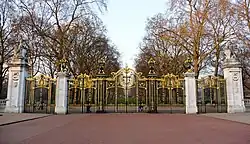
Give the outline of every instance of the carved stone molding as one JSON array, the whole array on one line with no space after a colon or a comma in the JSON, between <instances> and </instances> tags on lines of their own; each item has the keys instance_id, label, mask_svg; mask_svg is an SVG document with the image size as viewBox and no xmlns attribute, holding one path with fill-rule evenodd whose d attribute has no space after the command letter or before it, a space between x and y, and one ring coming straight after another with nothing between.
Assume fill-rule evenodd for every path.
<instances>
[{"instance_id":1,"label":"carved stone molding","mask_svg":"<svg viewBox=\"0 0 250 144\"><path fill-rule=\"evenodd\" d=\"M12 78L13 81L18 81L19 79L19 72L14 72Z\"/></svg>"},{"instance_id":2,"label":"carved stone molding","mask_svg":"<svg viewBox=\"0 0 250 144\"><path fill-rule=\"evenodd\" d=\"M183 75L186 77L195 77L195 73L193 72L187 72Z\"/></svg>"},{"instance_id":3,"label":"carved stone molding","mask_svg":"<svg viewBox=\"0 0 250 144\"><path fill-rule=\"evenodd\" d=\"M237 73L233 73L233 79L234 81L238 81L239 79L239 73L235 72Z\"/></svg>"}]
</instances>

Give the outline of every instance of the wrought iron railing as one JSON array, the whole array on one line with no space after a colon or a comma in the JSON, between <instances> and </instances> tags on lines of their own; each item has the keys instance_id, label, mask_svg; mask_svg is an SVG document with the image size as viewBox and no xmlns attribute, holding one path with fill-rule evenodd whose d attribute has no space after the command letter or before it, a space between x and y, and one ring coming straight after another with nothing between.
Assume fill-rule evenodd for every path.
<instances>
[{"instance_id":1,"label":"wrought iron railing","mask_svg":"<svg viewBox=\"0 0 250 144\"><path fill-rule=\"evenodd\" d=\"M6 104L7 99L0 99L0 112L4 112L4 111Z\"/></svg>"},{"instance_id":2,"label":"wrought iron railing","mask_svg":"<svg viewBox=\"0 0 250 144\"><path fill-rule=\"evenodd\" d=\"M246 106L250 107L250 98L245 98L244 101L245 106Z\"/></svg>"},{"instance_id":3,"label":"wrought iron railing","mask_svg":"<svg viewBox=\"0 0 250 144\"><path fill-rule=\"evenodd\" d=\"M244 101L245 106L246 110L246 112L250 112L250 98L245 98Z\"/></svg>"},{"instance_id":4,"label":"wrought iron railing","mask_svg":"<svg viewBox=\"0 0 250 144\"><path fill-rule=\"evenodd\" d=\"M212 76L208 76L197 80L197 100L198 112L201 113L205 113L210 112L208 113L215 112L226 112L227 110L226 88L226 83L225 79L220 79L222 78Z\"/></svg>"}]
</instances>

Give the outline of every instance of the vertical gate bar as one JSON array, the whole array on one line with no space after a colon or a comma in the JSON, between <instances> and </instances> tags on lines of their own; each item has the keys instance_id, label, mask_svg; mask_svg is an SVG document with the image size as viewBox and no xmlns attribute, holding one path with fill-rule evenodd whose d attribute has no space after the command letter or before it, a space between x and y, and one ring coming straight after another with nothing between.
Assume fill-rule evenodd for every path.
<instances>
[{"instance_id":1,"label":"vertical gate bar","mask_svg":"<svg viewBox=\"0 0 250 144\"><path fill-rule=\"evenodd\" d=\"M181 103L179 101L179 89L177 85L176 90L176 98L177 102L176 100L176 105L178 109L181 107Z\"/></svg>"},{"instance_id":2,"label":"vertical gate bar","mask_svg":"<svg viewBox=\"0 0 250 144\"><path fill-rule=\"evenodd\" d=\"M98 80L95 81L96 85L96 89L95 87L94 92L95 90L94 95L95 107L94 105L95 108L95 112L97 109L97 103L98 91L99 93L98 88Z\"/></svg>"},{"instance_id":3,"label":"vertical gate bar","mask_svg":"<svg viewBox=\"0 0 250 144\"><path fill-rule=\"evenodd\" d=\"M127 93L128 89L127 85L127 81L128 75L127 77L127 72L124 73L126 73L125 84L125 110L127 114L127 110L128 100Z\"/></svg>"},{"instance_id":4,"label":"vertical gate bar","mask_svg":"<svg viewBox=\"0 0 250 144\"><path fill-rule=\"evenodd\" d=\"M170 84L168 89L169 91L169 97L170 109L170 113L172 113L172 88Z\"/></svg>"},{"instance_id":5,"label":"vertical gate bar","mask_svg":"<svg viewBox=\"0 0 250 144\"><path fill-rule=\"evenodd\" d=\"M220 90L221 92L220 88L220 84L221 84L219 79L218 78L217 85L217 95L216 93L217 99L217 103L216 101L217 105L217 109L219 109L220 106L220 112L222 112L221 101L221 96L220 92L221 94Z\"/></svg>"},{"instance_id":6,"label":"vertical gate bar","mask_svg":"<svg viewBox=\"0 0 250 144\"><path fill-rule=\"evenodd\" d=\"M100 80L99 82L99 86L98 90L99 88L98 99L98 111L102 110L101 109L101 105L102 91L102 80Z\"/></svg>"},{"instance_id":7,"label":"vertical gate bar","mask_svg":"<svg viewBox=\"0 0 250 144\"><path fill-rule=\"evenodd\" d=\"M158 80L155 80L156 88L156 110L158 113L158 100L159 98L158 99L159 95L159 86L158 88L159 85Z\"/></svg>"},{"instance_id":8,"label":"vertical gate bar","mask_svg":"<svg viewBox=\"0 0 250 144\"><path fill-rule=\"evenodd\" d=\"M31 98L30 96L31 104L31 112L34 112L34 96L35 92L34 94L35 88L35 80L34 78L31 82Z\"/></svg>"},{"instance_id":9,"label":"vertical gate bar","mask_svg":"<svg viewBox=\"0 0 250 144\"><path fill-rule=\"evenodd\" d=\"M84 81L83 79L83 84L81 92L82 92L81 97L82 95L82 113L86 112L85 111L85 100L86 102L85 97L85 92Z\"/></svg>"},{"instance_id":10,"label":"vertical gate bar","mask_svg":"<svg viewBox=\"0 0 250 144\"><path fill-rule=\"evenodd\" d=\"M152 112L154 109L154 84L152 79L150 80L151 82L150 81L151 91L151 102Z\"/></svg>"},{"instance_id":11,"label":"vertical gate bar","mask_svg":"<svg viewBox=\"0 0 250 144\"><path fill-rule=\"evenodd\" d=\"M162 82L162 97L163 105L165 105L165 86L164 85L166 84L163 84L165 81Z\"/></svg>"},{"instance_id":12,"label":"vertical gate bar","mask_svg":"<svg viewBox=\"0 0 250 144\"><path fill-rule=\"evenodd\" d=\"M219 95L218 101L219 106L220 104L221 111L222 113L222 106L221 97L222 99L221 90L221 81L219 81L219 84L218 89L219 87L218 92L218 97Z\"/></svg>"},{"instance_id":13,"label":"vertical gate bar","mask_svg":"<svg viewBox=\"0 0 250 144\"><path fill-rule=\"evenodd\" d=\"M156 112L156 85L155 81L156 83L155 78L153 78L152 80L152 84L153 94L152 92L153 96L153 112Z\"/></svg>"},{"instance_id":14,"label":"vertical gate bar","mask_svg":"<svg viewBox=\"0 0 250 144\"><path fill-rule=\"evenodd\" d=\"M71 93L72 88L71 90L70 85L70 80L67 81L68 89L68 90L67 94L68 92L67 96L68 94L67 102L68 104L67 105L68 109L67 107L67 113L70 113L70 103L72 91Z\"/></svg>"},{"instance_id":15,"label":"vertical gate bar","mask_svg":"<svg viewBox=\"0 0 250 144\"><path fill-rule=\"evenodd\" d=\"M154 93L153 95L154 91L154 87L152 79L150 81L150 86L151 94L150 92L151 97L150 95L151 99L151 110L154 110Z\"/></svg>"},{"instance_id":16,"label":"vertical gate bar","mask_svg":"<svg viewBox=\"0 0 250 144\"><path fill-rule=\"evenodd\" d=\"M97 95L97 112L99 110L100 106L100 92L101 94L100 89L101 89L100 86L100 82L101 81L97 80L97 86L98 84L97 88L97 92L98 90Z\"/></svg>"},{"instance_id":17,"label":"vertical gate bar","mask_svg":"<svg viewBox=\"0 0 250 144\"><path fill-rule=\"evenodd\" d=\"M217 107L217 112L220 112L219 107L219 94L218 96L219 88L218 90L219 86L219 79L216 79L215 85L216 83L215 88L215 96L216 100L214 101L215 103L216 109Z\"/></svg>"},{"instance_id":18,"label":"vertical gate bar","mask_svg":"<svg viewBox=\"0 0 250 144\"><path fill-rule=\"evenodd\" d=\"M151 84L152 92L151 91L152 99L152 106L154 112L155 102L155 82L152 78Z\"/></svg>"},{"instance_id":19,"label":"vertical gate bar","mask_svg":"<svg viewBox=\"0 0 250 144\"><path fill-rule=\"evenodd\" d=\"M106 84L105 93L106 91L105 98L105 108L107 112L109 108L108 103L108 99L109 93L107 92L109 92L107 88L108 88L108 80L106 80L105 84L106 82L105 86Z\"/></svg>"},{"instance_id":20,"label":"vertical gate bar","mask_svg":"<svg viewBox=\"0 0 250 144\"><path fill-rule=\"evenodd\" d=\"M202 95L202 112L203 110L203 105L205 109L204 113L205 112L206 114L206 108L205 95L205 87L203 83L202 86L202 93L201 91Z\"/></svg>"},{"instance_id":21,"label":"vertical gate bar","mask_svg":"<svg viewBox=\"0 0 250 144\"><path fill-rule=\"evenodd\" d=\"M136 87L136 112L139 112L139 84L138 80L139 82L138 77L136 77L136 83L135 81Z\"/></svg>"},{"instance_id":22,"label":"vertical gate bar","mask_svg":"<svg viewBox=\"0 0 250 144\"><path fill-rule=\"evenodd\" d=\"M115 79L115 112L118 112L118 89L117 80L117 76Z\"/></svg>"},{"instance_id":23,"label":"vertical gate bar","mask_svg":"<svg viewBox=\"0 0 250 144\"><path fill-rule=\"evenodd\" d=\"M49 80L48 94L48 95L47 105L48 113L51 113L51 100L52 86L52 80Z\"/></svg>"},{"instance_id":24,"label":"vertical gate bar","mask_svg":"<svg viewBox=\"0 0 250 144\"><path fill-rule=\"evenodd\" d=\"M73 106L76 105L76 96L77 88L74 84L74 88L73 101Z\"/></svg>"},{"instance_id":25,"label":"vertical gate bar","mask_svg":"<svg viewBox=\"0 0 250 144\"><path fill-rule=\"evenodd\" d=\"M148 109L150 112L151 108L151 91L150 87L151 89L150 84L150 80L148 79L147 83L148 81L148 105L149 105Z\"/></svg>"},{"instance_id":26,"label":"vertical gate bar","mask_svg":"<svg viewBox=\"0 0 250 144\"><path fill-rule=\"evenodd\" d=\"M87 90L88 94L88 106L90 107L89 110L89 111L86 112L91 112L91 110L92 106L95 111L95 107L96 103L95 104L96 98L96 87L92 87L94 88L88 88L88 92Z\"/></svg>"},{"instance_id":27,"label":"vertical gate bar","mask_svg":"<svg viewBox=\"0 0 250 144\"><path fill-rule=\"evenodd\" d=\"M81 107L82 111L81 111L83 114L84 110L84 105L85 101L83 100L85 100L84 95L84 78L81 78L80 81L81 82L80 85L80 91L81 99L80 97L81 101L80 104L81 102Z\"/></svg>"},{"instance_id":28,"label":"vertical gate bar","mask_svg":"<svg viewBox=\"0 0 250 144\"><path fill-rule=\"evenodd\" d=\"M43 92L45 87L41 87L40 90L40 102L39 100L40 104L39 109L43 110L44 107L42 106L44 105ZM46 114L47 111L47 106L45 112ZM41 109L40 107L41 105ZM47 94L47 96L48 96L48 95Z\"/></svg>"},{"instance_id":29,"label":"vertical gate bar","mask_svg":"<svg viewBox=\"0 0 250 144\"><path fill-rule=\"evenodd\" d=\"M149 88L148 84L148 80L145 81L146 84L144 85L146 85L145 90L145 94L146 100L145 104L146 102L147 111L149 108L149 104L148 91L149 93L148 86Z\"/></svg>"},{"instance_id":30,"label":"vertical gate bar","mask_svg":"<svg viewBox=\"0 0 250 144\"><path fill-rule=\"evenodd\" d=\"M100 91L99 104L99 109L101 112L103 108L103 104L102 106L103 102L102 104L104 95L103 86L103 81L101 78L100 83Z\"/></svg>"},{"instance_id":31,"label":"vertical gate bar","mask_svg":"<svg viewBox=\"0 0 250 144\"><path fill-rule=\"evenodd\" d=\"M105 92L106 94L105 89L105 81L106 80L102 79L101 84L102 91L100 92L102 93L101 96L101 102L100 100L101 108L102 113L104 110L104 102Z\"/></svg>"}]
</instances>

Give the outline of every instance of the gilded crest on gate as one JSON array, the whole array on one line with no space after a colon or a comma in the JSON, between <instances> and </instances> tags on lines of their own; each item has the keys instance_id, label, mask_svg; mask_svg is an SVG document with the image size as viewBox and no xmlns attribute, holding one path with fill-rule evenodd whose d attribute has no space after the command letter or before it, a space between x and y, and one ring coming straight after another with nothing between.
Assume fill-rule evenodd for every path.
<instances>
[{"instance_id":1,"label":"gilded crest on gate","mask_svg":"<svg viewBox=\"0 0 250 144\"><path fill-rule=\"evenodd\" d=\"M34 88L46 88L48 89L50 87L49 84L51 82L57 81L56 80L50 77L46 76L42 74L40 74L40 75L32 77L29 77L25 79L28 81L33 82L34 86Z\"/></svg>"},{"instance_id":2,"label":"gilded crest on gate","mask_svg":"<svg viewBox=\"0 0 250 144\"><path fill-rule=\"evenodd\" d=\"M44 75L41 75L39 80L38 78L38 87L45 87L46 85L46 83Z\"/></svg>"},{"instance_id":3,"label":"gilded crest on gate","mask_svg":"<svg viewBox=\"0 0 250 144\"><path fill-rule=\"evenodd\" d=\"M93 82L89 75L85 74L84 74L83 78L84 76L84 87L87 88L92 88L93 86Z\"/></svg>"},{"instance_id":4,"label":"gilded crest on gate","mask_svg":"<svg viewBox=\"0 0 250 144\"><path fill-rule=\"evenodd\" d=\"M132 69L127 66L125 68L118 70L120 71L114 72L111 73L112 77L111 79L116 80L117 80L117 84L121 87L131 87L135 86L135 85L140 78L140 80L142 79L141 75L143 74L141 73L137 73Z\"/></svg>"},{"instance_id":5,"label":"gilded crest on gate","mask_svg":"<svg viewBox=\"0 0 250 144\"><path fill-rule=\"evenodd\" d=\"M79 88L81 89L88 88L92 88L93 86L93 82L89 75L85 74L80 74L80 75L75 77L75 78L68 80L70 81L69 86L71 88L75 88L75 89Z\"/></svg>"},{"instance_id":6,"label":"gilded crest on gate","mask_svg":"<svg viewBox=\"0 0 250 144\"><path fill-rule=\"evenodd\" d=\"M182 84L183 80L179 78L179 76L171 74L166 74L168 75L164 75L160 82L161 82L161 86L163 87L172 88L179 88L183 87Z\"/></svg>"},{"instance_id":7,"label":"gilded crest on gate","mask_svg":"<svg viewBox=\"0 0 250 144\"><path fill-rule=\"evenodd\" d=\"M212 76L208 76L204 78L203 77L200 81L199 79L198 82L199 87L206 88L218 88L218 86L221 80L222 81L224 80L219 78L219 77Z\"/></svg>"}]
</instances>

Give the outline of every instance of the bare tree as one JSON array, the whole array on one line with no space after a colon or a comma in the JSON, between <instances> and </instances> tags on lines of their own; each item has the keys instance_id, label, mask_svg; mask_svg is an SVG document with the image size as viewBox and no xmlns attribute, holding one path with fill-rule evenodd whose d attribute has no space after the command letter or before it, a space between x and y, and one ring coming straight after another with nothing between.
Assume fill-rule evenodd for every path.
<instances>
[{"instance_id":1,"label":"bare tree","mask_svg":"<svg viewBox=\"0 0 250 144\"><path fill-rule=\"evenodd\" d=\"M89 21L86 20L79 23L78 24L73 31L74 32L72 39L73 44L71 50L70 58L69 60L71 65L69 66L70 70L74 75L80 73L85 73L93 75L96 75L98 71L98 64L100 60L105 60L106 62L106 72L109 73L112 71L114 71L118 70L120 66L119 62L119 58L120 54L119 53L115 48L115 47L110 44L109 41L104 34L105 30L100 23L100 25L94 25Z\"/></svg>"},{"instance_id":2,"label":"bare tree","mask_svg":"<svg viewBox=\"0 0 250 144\"><path fill-rule=\"evenodd\" d=\"M188 54L192 57L193 61L194 72L196 73L197 78L200 70L204 67L204 62L208 55L212 53L213 49L208 47L209 42L206 36L208 32L206 28L206 25L208 21L208 15L212 9L212 0L180 0L174 1L170 0L172 3L171 11L174 11L175 15L168 18L176 20L174 23L166 23L160 27L164 27L166 29L161 34L164 39L181 47L186 50ZM174 27L170 25L175 25L175 29Z\"/></svg>"},{"instance_id":3,"label":"bare tree","mask_svg":"<svg viewBox=\"0 0 250 144\"><path fill-rule=\"evenodd\" d=\"M7 66L9 62L12 55L12 50L13 52L14 45L16 45L16 39L12 37L13 35L13 31L14 29L12 25L13 21L14 20L16 16L16 12L12 2L8 0L2 0L0 3L0 90L1 98L6 96L2 96L2 90L5 77L8 71L8 67Z\"/></svg>"},{"instance_id":4,"label":"bare tree","mask_svg":"<svg viewBox=\"0 0 250 144\"><path fill-rule=\"evenodd\" d=\"M29 1L19 0L17 3L23 12L23 14L29 17L31 21L30 25L31 24L35 29L36 34L43 39L44 42L47 43L49 50L45 50L48 57L55 57L57 62L58 61L64 58L69 58L68 54L70 53L70 48L72 43L68 37L68 33L73 26L74 26L76 21L80 19L84 19L86 17L91 17L94 19L98 18L95 14L92 7L95 3L99 9L106 8L106 0L96 0L92 1L86 0L49 0L33 1Z\"/></svg>"},{"instance_id":5,"label":"bare tree","mask_svg":"<svg viewBox=\"0 0 250 144\"><path fill-rule=\"evenodd\" d=\"M146 30L147 34L144 38L142 44L141 42L140 50L141 50L135 62L136 62L136 67L137 71L142 71L144 75L146 75L148 71L147 64L148 61L152 56L156 62L155 65L156 71L158 75L161 75L169 73L178 74L178 75L183 73L185 69L183 68L183 64L187 55L187 54L180 46L176 45L173 44L168 41L163 40L158 34L158 32L160 32L164 30L165 29L161 27L157 27L157 25L159 25L166 20L164 18L163 14L159 14L155 16L148 20Z\"/></svg>"},{"instance_id":6,"label":"bare tree","mask_svg":"<svg viewBox=\"0 0 250 144\"><path fill-rule=\"evenodd\" d=\"M213 50L214 50L211 54L211 55L207 57L208 61L208 66L212 66L211 65L215 68L214 73L215 76L218 76L218 72L220 67L222 67L223 57L223 53L222 53L224 49L228 43L229 42L236 39L236 34L235 36L234 28L238 26L240 24L239 23L236 19L234 14L235 9L234 5L229 1L231 0L222 0L218 1L213 1L212 6L212 11L209 13L208 18L208 22L206 28L208 32L208 33L207 37L210 42L208 46Z\"/></svg>"}]
</instances>

